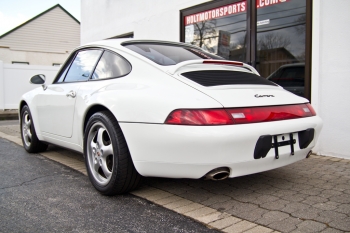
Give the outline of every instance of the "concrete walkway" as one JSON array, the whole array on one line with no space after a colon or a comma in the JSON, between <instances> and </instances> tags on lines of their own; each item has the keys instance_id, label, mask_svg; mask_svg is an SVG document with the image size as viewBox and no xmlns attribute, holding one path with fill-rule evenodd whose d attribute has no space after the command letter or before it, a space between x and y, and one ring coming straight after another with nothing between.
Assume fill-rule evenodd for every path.
<instances>
[{"instance_id":1,"label":"concrete walkway","mask_svg":"<svg viewBox=\"0 0 350 233\"><path fill-rule=\"evenodd\" d=\"M350 160L321 156L312 155L310 158L285 167L262 173L221 181L177 179L147 178L143 187L131 193L133 194L201 222L211 228L219 229L224 232L314 232L350 232ZM70 151L51 146L47 152L42 153L42 155L86 174L85 167L81 155ZM21 145L18 125L14 126L0 126L0 136Z\"/></svg>"}]
</instances>

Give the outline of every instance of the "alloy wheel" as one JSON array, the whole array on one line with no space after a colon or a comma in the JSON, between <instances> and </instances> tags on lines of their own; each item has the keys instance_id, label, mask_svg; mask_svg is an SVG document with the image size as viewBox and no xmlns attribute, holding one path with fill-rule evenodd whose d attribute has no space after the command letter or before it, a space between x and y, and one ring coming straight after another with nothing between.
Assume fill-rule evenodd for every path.
<instances>
[{"instance_id":1,"label":"alloy wheel","mask_svg":"<svg viewBox=\"0 0 350 233\"><path fill-rule=\"evenodd\" d=\"M91 172L96 182L100 185L107 185L111 178L112 177L114 161L112 141L108 132L105 126L101 122L97 122L92 125L89 131L88 135L87 148L88 163Z\"/></svg>"},{"instance_id":2,"label":"alloy wheel","mask_svg":"<svg viewBox=\"0 0 350 233\"><path fill-rule=\"evenodd\" d=\"M22 123L22 131L24 142L28 148L30 146L32 142L32 135L31 126L32 122L29 113L27 111L23 114Z\"/></svg>"}]
</instances>

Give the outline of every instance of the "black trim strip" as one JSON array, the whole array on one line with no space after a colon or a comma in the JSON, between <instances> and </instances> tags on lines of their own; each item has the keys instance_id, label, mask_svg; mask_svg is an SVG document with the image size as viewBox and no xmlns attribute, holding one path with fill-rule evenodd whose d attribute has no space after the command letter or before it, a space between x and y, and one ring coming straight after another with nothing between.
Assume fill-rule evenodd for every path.
<instances>
[{"instance_id":1,"label":"black trim strip","mask_svg":"<svg viewBox=\"0 0 350 233\"><path fill-rule=\"evenodd\" d=\"M275 147L274 145L275 154L275 159L279 159L278 143L277 136L276 135L273 136L274 142Z\"/></svg>"},{"instance_id":2,"label":"black trim strip","mask_svg":"<svg viewBox=\"0 0 350 233\"><path fill-rule=\"evenodd\" d=\"M291 155L294 155L294 144L293 133L291 133L289 134L290 138L290 142L291 150Z\"/></svg>"}]
</instances>

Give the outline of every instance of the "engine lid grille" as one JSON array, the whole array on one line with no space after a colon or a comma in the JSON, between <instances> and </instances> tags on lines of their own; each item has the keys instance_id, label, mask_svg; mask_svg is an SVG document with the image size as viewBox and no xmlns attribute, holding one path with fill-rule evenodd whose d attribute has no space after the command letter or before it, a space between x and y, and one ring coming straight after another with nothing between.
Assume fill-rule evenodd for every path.
<instances>
[{"instance_id":1,"label":"engine lid grille","mask_svg":"<svg viewBox=\"0 0 350 233\"><path fill-rule=\"evenodd\" d=\"M257 75L250 73L235 71L211 70L206 70L204 71L194 71L182 73L183 76L201 85L206 87L223 85L266 85L277 86L276 84L261 77Z\"/></svg>"}]
</instances>

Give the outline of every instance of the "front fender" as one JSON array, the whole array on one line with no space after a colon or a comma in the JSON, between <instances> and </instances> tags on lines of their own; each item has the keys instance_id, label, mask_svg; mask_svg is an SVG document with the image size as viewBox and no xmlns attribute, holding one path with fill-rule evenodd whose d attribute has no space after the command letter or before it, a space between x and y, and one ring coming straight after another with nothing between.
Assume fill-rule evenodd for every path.
<instances>
[{"instance_id":1,"label":"front fender","mask_svg":"<svg viewBox=\"0 0 350 233\"><path fill-rule=\"evenodd\" d=\"M34 100L35 96L43 91L44 90L40 87L38 87L34 89L22 95L22 96L19 103L19 112L18 110L19 118L20 122L21 120L21 110L24 105L26 105L29 107L32 117L33 124L36 132L36 134L39 140L43 140L42 134L41 131L40 126L38 123L38 114L37 109L33 100Z\"/></svg>"}]
</instances>

